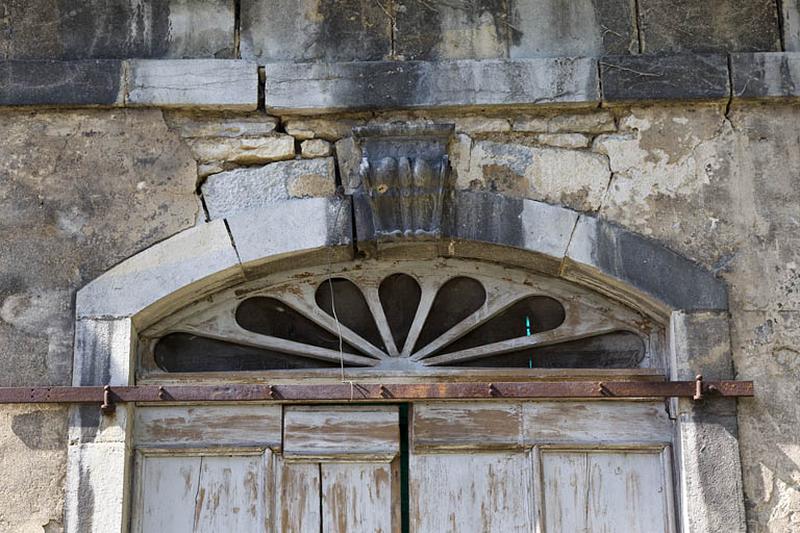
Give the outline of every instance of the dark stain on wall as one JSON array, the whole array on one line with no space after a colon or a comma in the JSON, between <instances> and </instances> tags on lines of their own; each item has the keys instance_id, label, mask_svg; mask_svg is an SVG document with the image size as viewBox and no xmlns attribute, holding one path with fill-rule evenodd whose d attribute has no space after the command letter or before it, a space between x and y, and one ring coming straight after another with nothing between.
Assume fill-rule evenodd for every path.
<instances>
[{"instance_id":1,"label":"dark stain on wall","mask_svg":"<svg viewBox=\"0 0 800 533\"><path fill-rule=\"evenodd\" d=\"M35 450L56 450L66 446L66 414L64 409L37 411L16 415L12 419L11 430L28 448Z\"/></svg>"}]
</instances>

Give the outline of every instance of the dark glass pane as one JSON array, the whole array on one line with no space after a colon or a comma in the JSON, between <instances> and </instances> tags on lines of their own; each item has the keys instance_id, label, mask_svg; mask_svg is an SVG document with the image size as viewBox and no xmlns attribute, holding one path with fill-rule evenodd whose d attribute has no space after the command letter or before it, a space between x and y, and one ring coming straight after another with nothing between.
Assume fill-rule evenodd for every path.
<instances>
[{"instance_id":1,"label":"dark glass pane","mask_svg":"<svg viewBox=\"0 0 800 533\"><path fill-rule=\"evenodd\" d=\"M456 277L448 281L439 289L415 347L415 351L420 349L444 333L458 323L476 311L484 304L486 297L485 290L481 283L474 279L465 277Z\"/></svg>"},{"instance_id":2,"label":"dark glass pane","mask_svg":"<svg viewBox=\"0 0 800 533\"><path fill-rule=\"evenodd\" d=\"M421 288L414 278L405 274L394 274L384 279L381 283L379 289L379 295L388 324L390 328L398 350L402 351L404 345L421 299Z\"/></svg>"},{"instance_id":3,"label":"dark glass pane","mask_svg":"<svg viewBox=\"0 0 800 533\"><path fill-rule=\"evenodd\" d=\"M459 339L444 349L443 353L449 353L465 349L542 332L554 329L563 323L565 316L564 308L557 300L543 296L533 296L520 300L485 323Z\"/></svg>"},{"instance_id":4,"label":"dark glass pane","mask_svg":"<svg viewBox=\"0 0 800 533\"><path fill-rule=\"evenodd\" d=\"M340 323L344 325L362 337L375 346L385 350L384 344L367 303L360 289L352 281L341 278L333 278L322 283L316 291L315 298L318 306L330 316L334 316L332 302L335 302L336 314Z\"/></svg>"},{"instance_id":5,"label":"dark glass pane","mask_svg":"<svg viewBox=\"0 0 800 533\"><path fill-rule=\"evenodd\" d=\"M338 351L339 347L339 340L337 335L326 330L277 299L268 297L253 297L242 302L236 310L236 321L244 329L261 334ZM357 354L357 350L347 343L343 343L343 351Z\"/></svg>"},{"instance_id":6,"label":"dark glass pane","mask_svg":"<svg viewBox=\"0 0 800 533\"><path fill-rule=\"evenodd\" d=\"M449 366L482 367L550 368L596 368L600 369L617 368L638 368L645 354L644 342L638 335L628 332L614 332L602 335L555 345L534 348L498 355L451 365Z\"/></svg>"},{"instance_id":7,"label":"dark glass pane","mask_svg":"<svg viewBox=\"0 0 800 533\"><path fill-rule=\"evenodd\" d=\"M185 333L172 333L160 339L156 345L154 354L156 364L163 370L169 372L208 372L253 371L293 369L331 368L338 367L339 363L297 356L260 348L256 348Z\"/></svg>"}]
</instances>

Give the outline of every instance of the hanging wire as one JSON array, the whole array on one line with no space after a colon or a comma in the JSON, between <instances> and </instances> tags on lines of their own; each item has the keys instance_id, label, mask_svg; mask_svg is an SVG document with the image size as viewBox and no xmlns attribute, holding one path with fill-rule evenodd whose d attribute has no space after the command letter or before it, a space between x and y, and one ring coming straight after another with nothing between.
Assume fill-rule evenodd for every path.
<instances>
[{"instance_id":1,"label":"hanging wire","mask_svg":"<svg viewBox=\"0 0 800 533\"><path fill-rule=\"evenodd\" d=\"M344 362L343 341L342 331L336 308L335 293L333 285L332 271L333 255L335 247L330 245L329 249L327 267L327 282L329 287L331 302L332 314L337 328L338 344L340 363L340 378L342 383L349 383L350 387L350 399L352 402L354 395L354 384L352 380L347 380L345 376ZM338 227L338 222L345 200L338 193L339 203L334 220L334 227Z\"/></svg>"}]
</instances>

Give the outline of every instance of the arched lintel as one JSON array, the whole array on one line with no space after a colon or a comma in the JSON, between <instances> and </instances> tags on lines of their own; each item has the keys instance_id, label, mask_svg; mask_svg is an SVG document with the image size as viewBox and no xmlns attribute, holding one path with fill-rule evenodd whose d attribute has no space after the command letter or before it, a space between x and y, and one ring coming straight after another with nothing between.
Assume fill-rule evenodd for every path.
<instances>
[{"instance_id":1,"label":"arched lintel","mask_svg":"<svg viewBox=\"0 0 800 533\"><path fill-rule=\"evenodd\" d=\"M347 198L321 198L292 200L238 213L224 220L216 220L184 231L127 259L81 289L77 297L77 319L107 319L130 318L136 327L142 327L179 308L216 291L276 271L353 259L357 254L389 259L407 257L457 257L493 261L526 268L588 286L645 312L666 317L673 311L727 311L727 292L724 283L702 267L657 242L597 218L547 203L483 192L455 192L443 216L439 237L420 239L383 239L372 233L369 218Z\"/></svg>"}]
</instances>

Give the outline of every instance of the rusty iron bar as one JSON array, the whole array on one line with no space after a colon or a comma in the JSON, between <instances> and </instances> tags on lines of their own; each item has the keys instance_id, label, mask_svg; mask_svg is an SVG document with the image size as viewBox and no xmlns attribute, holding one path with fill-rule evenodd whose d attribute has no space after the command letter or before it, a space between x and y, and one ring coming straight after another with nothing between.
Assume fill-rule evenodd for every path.
<instances>
[{"instance_id":1,"label":"rusty iron bar","mask_svg":"<svg viewBox=\"0 0 800 533\"><path fill-rule=\"evenodd\" d=\"M352 384L346 383L307 385L293 384L258 385L254 384L206 385L152 385L107 387L0 387L0 403L97 403L106 412L111 412L115 403L126 402L160 403L171 402L261 401L282 403L303 402L396 401L426 400L531 399L653 398L680 397L699 399L721 397L746 397L754 395L753 381L699 381L646 382L625 381L499 382L486 383L464 382L399 384Z\"/></svg>"}]
</instances>

